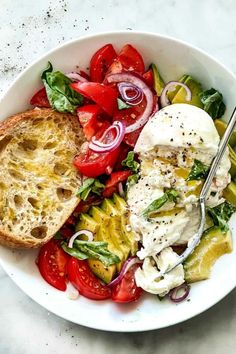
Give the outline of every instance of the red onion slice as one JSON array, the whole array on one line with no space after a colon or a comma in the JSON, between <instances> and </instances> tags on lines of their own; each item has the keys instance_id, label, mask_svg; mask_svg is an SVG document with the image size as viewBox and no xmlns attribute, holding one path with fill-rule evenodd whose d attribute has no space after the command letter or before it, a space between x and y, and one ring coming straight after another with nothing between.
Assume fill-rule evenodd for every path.
<instances>
[{"instance_id":1,"label":"red onion slice","mask_svg":"<svg viewBox=\"0 0 236 354\"><path fill-rule=\"evenodd\" d=\"M122 182L119 182L118 185L118 191L119 195L123 198L125 198L125 192L124 191Z\"/></svg>"},{"instance_id":2,"label":"red onion slice","mask_svg":"<svg viewBox=\"0 0 236 354\"><path fill-rule=\"evenodd\" d=\"M190 286L186 283L184 283L179 286L171 290L168 295L169 295L170 300L175 303L177 303L181 302L185 299L186 299L189 294L190 290ZM178 295L180 291L182 293L179 297Z\"/></svg>"},{"instance_id":3,"label":"red onion slice","mask_svg":"<svg viewBox=\"0 0 236 354\"><path fill-rule=\"evenodd\" d=\"M134 124L129 125L125 130L125 134L135 131L144 125L148 120L152 113L153 109L153 94L151 90L146 84L144 81L130 73L119 73L115 74L110 74L107 78L108 83L123 83L128 84L130 83L134 85L143 92L144 97L145 95L146 101L146 105L145 109L143 113Z\"/></svg>"},{"instance_id":4,"label":"red onion slice","mask_svg":"<svg viewBox=\"0 0 236 354\"><path fill-rule=\"evenodd\" d=\"M77 232L69 239L68 246L69 248L73 248L73 244L76 238L81 235L86 235L88 237L88 241L90 242L93 241L93 233L91 231L84 229L82 230L81 230Z\"/></svg>"},{"instance_id":5,"label":"red onion slice","mask_svg":"<svg viewBox=\"0 0 236 354\"><path fill-rule=\"evenodd\" d=\"M168 91L172 91L174 90L176 86L180 86L184 88L186 91L186 101L191 101L192 97L192 95L191 91L188 86L183 83L176 81L171 81L167 83L163 89L161 94L160 101L162 108L168 105L170 105L170 102L167 96Z\"/></svg>"},{"instance_id":6,"label":"red onion slice","mask_svg":"<svg viewBox=\"0 0 236 354\"><path fill-rule=\"evenodd\" d=\"M95 137L92 138L90 143L89 144L89 148L94 151L100 153L106 152L110 152L116 149L121 143L124 137L125 133L125 127L123 123L118 121L115 121L103 134L101 138L97 141ZM108 133L115 128L116 132L116 136L114 140L109 143L104 143L102 142Z\"/></svg>"},{"instance_id":7,"label":"red onion slice","mask_svg":"<svg viewBox=\"0 0 236 354\"><path fill-rule=\"evenodd\" d=\"M142 102L143 98L143 92L140 88L133 84L129 83L122 82L117 84L118 89L122 98L127 104L132 105L137 105ZM131 96L126 93L130 90L131 90L135 93L133 94L135 95Z\"/></svg>"},{"instance_id":8,"label":"red onion slice","mask_svg":"<svg viewBox=\"0 0 236 354\"><path fill-rule=\"evenodd\" d=\"M78 296L79 298L79 293L77 289L69 282L67 285L66 293L68 298L71 300L77 300Z\"/></svg>"},{"instance_id":9,"label":"red onion slice","mask_svg":"<svg viewBox=\"0 0 236 354\"><path fill-rule=\"evenodd\" d=\"M75 82L87 82L88 80L76 72L71 72L64 75L66 75L66 76Z\"/></svg>"},{"instance_id":10,"label":"red onion slice","mask_svg":"<svg viewBox=\"0 0 236 354\"><path fill-rule=\"evenodd\" d=\"M140 259L134 256L129 258L128 258L124 264L122 268L120 273L117 278L116 278L107 285L110 287L112 287L119 283L122 279L128 270L134 265L138 263L144 263Z\"/></svg>"}]
</instances>

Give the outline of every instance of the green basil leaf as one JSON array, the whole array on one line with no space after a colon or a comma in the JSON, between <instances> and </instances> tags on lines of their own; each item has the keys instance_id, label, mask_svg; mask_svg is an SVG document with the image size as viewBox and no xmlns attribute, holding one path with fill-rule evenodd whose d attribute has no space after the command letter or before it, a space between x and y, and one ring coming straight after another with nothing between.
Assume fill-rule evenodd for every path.
<instances>
[{"instance_id":1,"label":"green basil leaf","mask_svg":"<svg viewBox=\"0 0 236 354\"><path fill-rule=\"evenodd\" d=\"M222 117L225 111L226 107L223 101L223 97L221 93L213 88L210 89L205 91L204 91L199 94L200 99L203 105L204 110L214 119Z\"/></svg>"},{"instance_id":2,"label":"green basil leaf","mask_svg":"<svg viewBox=\"0 0 236 354\"><path fill-rule=\"evenodd\" d=\"M139 173L135 173L137 174L134 174L128 177L127 182L127 187L129 188L134 185L138 182L140 175L139 177Z\"/></svg>"},{"instance_id":3,"label":"green basil leaf","mask_svg":"<svg viewBox=\"0 0 236 354\"><path fill-rule=\"evenodd\" d=\"M131 152L128 152L126 159L123 160L121 164L122 164L122 166L126 167L132 170L134 173L138 173L139 172L140 164L136 161L135 161L134 157L135 155L133 151L129 151Z\"/></svg>"},{"instance_id":4,"label":"green basil leaf","mask_svg":"<svg viewBox=\"0 0 236 354\"><path fill-rule=\"evenodd\" d=\"M84 260L89 258L88 257L87 254L84 253L77 249L73 247L74 248L69 248L64 241L63 243L62 241L61 247L62 245L63 250L70 255L80 260Z\"/></svg>"},{"instance_id":5,"label":"green basil leaf","mask_svg":"<svg viewBox=\"0 0 236 354\"><path fill-rule=\"evenodd\" d=\"M51 63L49 62L47 68L42 72L41 78L44 84L46 90L47 96L51 106L56 110L60 112L69 112L74 114L77 107L81 105L83 101L83 96L81 95L70 87L72 80L59 71L54 71Z\"/></svg>"},{"instance_id":6,"label":"green basil leaf","mask_svg":"<svg viewBox=\"0 0 236 354\"><path fill-rule=\"evenodd\" d=\"M100 193L104 190L105 186L105 185L101 183L98 179L95 179L94 183L93 183L91 191L95 194L100 195L102 194Z\"/></svg>"},{"instance_id":7,"label":"green basil leaf","mask_svg":"<svg viewBox=\"0 0 236 354\"><path fill-rule=\"evenodd\" d=\"M142 215L145 217L150 217L150 213L151 214L161 208L165 203L173 201L176 202L178 196L178 192L172 189L171 189L169 190L168 190L159 198L155 200L143 211Z\"/></svg>"},{"instance_id":8,"label":"green basil leaf","mask_svg":"<svg viewBox=\"0 0 236 354\"><path fill-rule=\"evenodd\" d=\"M106 242L101 242L91 241L93 242L79 240L75 240L73 247L74 248L69 248L63 241L62 246L63 250L74 257L78 259L97 259L101 261L105 266L110 266L114 264L116 264L120 262L120 260L118 256L112 253L107 249L108 243Z\"/></svg>"},{"instance_id":9,"label":"green basil leaf","mask_svg":"<svg viewBox=\"0 0 236 354\"><path fill-rule=\"evenodd\" d=\"M54 239L58 240L62 240L63 238L59 230L54 236Z\"/></svg>"},{"instance_id":10,"label":"green basil leaf","mask_svg":"<svg viewBox=\"0 0 236 354\"><path fill-rule=\"evenodd\" d=\"M131 105L129 105L125 102L123 101L119 98L117 98L117 103L119 111L120 110L126 109L131 107Z\"/></svg>"},{"instance_id":11,"label":"green basil leaf","mask_svg":"<svg viewBox=\"0 0 236 354\"><path fill-rule=\"evenodd\" d=\"M224 202L217 206L212 208L208 208L208 210L207 210L210 217L212 218L214 225L220 227L221 231L225 233L227 232L229 228L228 223L229 220L232 215L232 214L236 212L236 206L235 206L228 202Z\"/></svg>"},{"instance_id":12,"label":"green basil leaf","mask_svg":"<svg viewBox=\"0 0 236 354\"><path fill-rule=\"evenodd\" d=\"M209 169L209 167L205 165L200 161L196 159L194 159L194 163L192 167L188 177L187 177L186 181L196 180L205 179L207 176Z\"/></svg>"},{"instance_id":13,"label":"green basil leaf","mask_svg":"<svg viewBox=\"0 0 236 354\"><path fill-rule=\"evenodd\" d=\"M91 192L95 194L100 195L102 195L101 194L105 187L105 185L101 183L98 179L90 178L88 178L84 180L83 184L79 189L77 193L77 196L81 198L82 200L86 201Z\"/></svg>"}]
</instances>

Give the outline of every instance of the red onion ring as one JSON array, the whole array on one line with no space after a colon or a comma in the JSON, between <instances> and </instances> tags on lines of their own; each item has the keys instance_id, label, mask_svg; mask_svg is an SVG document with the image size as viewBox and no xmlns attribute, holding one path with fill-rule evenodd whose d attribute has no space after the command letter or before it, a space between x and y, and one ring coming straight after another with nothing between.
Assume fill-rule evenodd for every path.
<instances>
[{"instance_id":1,"label":"red onion ring","mask_svg":"<svg viewBox=\"0 0 236 354\"><path fill-rule=\"evenodd\" d=\"M170 102L167 96L168 91L172 91L174 90L176 86L180 86L184 88L186 91L186 101L191 101L192 97L192 95L191 91L188 86L183 83L176 81L171 81L167 83L163 89L160 97L160 101L162 108L168 105L170 105Z\"/></svg>"},{"instance_id":2,"label":"red onion ring","mask_svg":"<svg viewBox=\"0 0 236 354\"><path fill-rule=\"evenodd\" d=\"M142 261L140 259L135 256L128 258L124 264L119 275L107 285L110 287L112 287L114 286L120 282L128 270L134 265L138 263L140 263L141 265Z\"/></svg>"},{"instance_id":3,"label":"red onion ring","mask_svg":"<svg viewBox=\"0 0 236 354\"><path fill-rule=\"evenodd\" d=\"M102 137L98 140L94 137L91 140L89 144L89 148L95 152L101 153L115 150L121 143L124 137L125 133L125 127L123 123L118 121L114 121L112 125L103 133ZM112 129L116 129L116 136L114 140L109 143L102 143L102 142L106 136Z\"/></svg>"},{"instance_id":4,"label":"red onion ring","mask_svg":"<svg viewBox=\"0 0 236 354\"><path fill-rule=\"evenodd\" d=\"M75 240L78 236L82 235L82 234L87 236L89 242L93 241L93 233L91 231L84 229L82 230L81 230L77 232L69 239L68 246L69 248L73 248L73 244Z\"/></svg>"},{"instance_id":5,"label":"red onion ring","mask_svg":"<svg viewBox=\"0 0 236 354\"><path fill-rule=\"evenodd\" d=\"M127 104L132 105L137 105L142 102L143 98L143 92L140 88L133 84L129 83L122 82L117 84L118 89L122 98ZM134 94L131 98L127 93L127 91L130 90L131 88L134 92Z\"/></svg>"},{"instance_id":6,"label":"red onion ring","mask_svg":"<svg viewBox=\"0 0 236 354\"><path fill-rule=\"evenodd\" d=\"M71 300L76 300L79 296L79 291L69 282L68 282L66 291L67 297Z\"/></svg>"},{"instance_id":7,"label":"red onion ring","mask_svg":"<svg viewBox=\"0 0 236 354\"><path fill-rule=\"evenodd\" d=\"M184 283L179 286L171 290L168 295L171 301L175 303L177 303L181 302L186 299L189 294L190 290L190 286L186 283ZM184 290L184 293L180 296L178 296L178 292Z\"/></svg>"},{"instance_id":8,"label":"red onion ring","mask_svg":"<svg viewBox=\"0 0 236 354\"><path fill-rule=\"evenodd\" d=\"M119 182L118 185L118 190L119 194L123 199L125 197L125 193L123 187L122 182Z\"/></svg>"},{"instance_id":9,"label":"red onion ring","mask_svg":"<svg viewBox=\"0 0 236 354\"><path fill-rule=\"evenodd\" d=\"M107 77L107 82L110 83L120 83L125 82L123 83L128 84L130 83L134 85L140 90L142 91L146 99L146 105L145 109L143 113L134 124L129 125L125 130L125 134L135 131L144 125L148 120L152 113L153 109L153 94L151 90L146 84L144 81L130 73L118 73L116 74L112 74Z\"/></svg>"},{"instance_id":10,"label":"red onion ring","mask_svg":"<svg viewBox=\"0 0 236 354\"><path fill-rule=\"evenodd\" d=\"M64 75L66 75L66 76L75 82L88 82L88 80L76 72L71 72Z\"/></svg>"}]
</instances>

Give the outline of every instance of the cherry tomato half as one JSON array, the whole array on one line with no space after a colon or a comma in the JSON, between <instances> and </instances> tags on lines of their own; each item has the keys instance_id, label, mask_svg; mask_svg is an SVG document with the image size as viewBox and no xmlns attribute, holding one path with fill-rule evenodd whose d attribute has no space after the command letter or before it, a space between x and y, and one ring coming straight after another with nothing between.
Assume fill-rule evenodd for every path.
<instances>
[{"instance_id":1,"label":"cherry tomato half","mask_svg":"<svg viewBox=\"0 0 236 354\"><path fill-rule=\"evenodd\" d=\"M118 94L117 90L112 87L106 86L102 84L93 82L79 82L75 83L72 83L71 86L72 88L87 98L93 101L99 106L110 116L112 116L114 111L117 107L117 100Z\"/></svg>"},{"instance_id":2,"label":"cherry tomato half","mask_svg":"<svg viewBox=\"0 0 236 354\"><path fill-rule=\"evenodd\" d=\"M103 196L107 198L113 196L111 195L117 191L118 184L121 182L125 182L130 175L132 175L132 172L129 170L125 170L123 171L118 171L111 173L111 175L107 182L106 183L106 187L103 192Z\"/></svg>"},{"instance_id":3,"label":"cherry tomato half","mask_svg":"<svg viewBox=\"0 0 236 354\"><path fill-rule=\"evenodd\" d=\"M78 155L76 155L73 161L75 167L84 175L88 177L96 178L98 176L102 174L111 174L113 168L119 155L120 149L119 147L110 152L98 153L92 151L88 146L85 151L81 151ZM104 143L108 143L114 140L114 134L111 130L105 138ZM102 127L98 133L94 136L98 139L100 138L104 131ZM110 124L104 121L105 128L107 129Z\"/></svg>"},{"instance_id":4,"label":"cherry tomato half","mask_svg":"<svg viewBox=\"0 0 236 354\"><path fill-rule=\"evenodd\" d=\"M34 94L30 101L30 104L36 106L41 107L45 107L49 108L50 106L49 100L48 100L46 92L46 90L44 87L42 88Z\"/></svg>"},{"instance_id":5,"label":"cherry tomato half","mask_svg":"<svg viewBox=\"0 0 236 354\"><path fill-rule=\"evenodd\" d=\"M111 297L111 292L110 288L103 284L91 271L87 261L75 259L76 258L71 257L67 264L68 276L69 281L73 284L75 288L77 288L80 294L90 299L97 300L103 300L107 299Z\"/></svg>"},{"instance_id":6,"label":"cherry tomato half","mask_svg":"<svg viewBox=\"0 0 236 354\"><path fill-rule=\"evenodd\" d=\"M133 71L142 75L145 71L145 67L143 59L141 55L134 47L129 44L128 44L123 47L118 55L117 59L114 60L114 61L109 68L107 74L110 74L120 72L123 70Z\"/></svg>"},{"instance_id":7,"label":"cherry tomato half","mask_svg":"<svg viewBox=\"0 0 236 354\"><path fill-rule=\"evenodd\" d=\"M66 290L66 265L70 257L66 254L60 246L60 241L53 239L44 245L43 245L39 252L37 263L40 272L45 281L51 285L59 290L64 291Z\"/></svg>"},{"instance_id":8,"label":"cherry tomato half","mask_svg":"<svg viewBox=\"0 0 236 354\"><path fill-rule=\"evenodd\" d=\"M91 59L90 64L90 73L91 81L96 82L102 82L108 69L114 60L117 56L117 55L112 45L113 44L107 44L101 48L95 53Z\"/></svg>"},{"instance_id":9,"label":"cherry tomato half","mask_svg":"<svg viewBox=\"0 0 236 354\"><path fill-rule=\"evenodd\" d=\"M139 299L143 291L140 287L137 287L134 276L135 272L139 266L137 263L130 268L119 283L112 288L112 294L111 296L113 301L119 303L126 303L135 301Z\"/></svg>"}]
</instances>

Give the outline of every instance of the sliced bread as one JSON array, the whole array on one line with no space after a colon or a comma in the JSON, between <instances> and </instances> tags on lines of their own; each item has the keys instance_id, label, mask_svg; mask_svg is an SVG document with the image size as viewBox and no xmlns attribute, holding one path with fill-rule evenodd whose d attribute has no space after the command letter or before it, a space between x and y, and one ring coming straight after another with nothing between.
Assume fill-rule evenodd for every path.
<instances>
[{"instance_id":1,"label":"sliced bread","mask_svg":"<svg viewBox=\"0 0 236 354\"><path fill-rule=\"evenodd\" d=\"M83 133L76 117L72 115L59 113L50 109L42 109L36 108L11 117L0 123L0 244L10 247L19 248L29 248L38 247L50 240L63 224L73 211L79 202L76 193L81 184L81 178L72 163L73 158L79 151L84 139Z\"/></svg>"}]
</instances>

